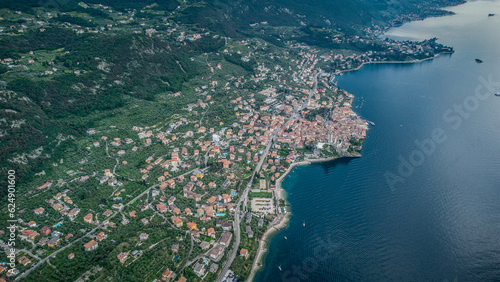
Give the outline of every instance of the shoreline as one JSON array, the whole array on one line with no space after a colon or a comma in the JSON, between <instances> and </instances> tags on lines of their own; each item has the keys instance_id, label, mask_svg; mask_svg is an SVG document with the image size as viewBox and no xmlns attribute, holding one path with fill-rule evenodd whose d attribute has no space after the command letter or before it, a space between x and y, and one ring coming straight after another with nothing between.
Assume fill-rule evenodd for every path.
<instances>
[{"instance_id":1,"label":"shoreline","mask_svg":"<svg viewBox=\"0 0 500 282\"><path fill-rule=\"evenodd\" d=\"M246 281L252 281L259 270L263 268L263 264L259 265L263 258L266 253L267 253L268 249L267 247L269 242L266 240L270 237L278 233L283 229L287 228L287 223L289 222L291 214L292 213L288 212L279 219L278 223L268 228L261 239L259 241L259 245L252 267L250 274Z\"/></svg>"},{"instance_id":2,"label":"shoreline","mask_svg":"<svg viewBox=\"0 0 500 282\"><path fill-rule=\"evenodd\" d=\"M441 52L431 57L423 59L408 61L385 61L365 62L361 63L361 65L355 68L341 71L339 71L336 75L359 70L366 65L375 64L416 64L435 59L439 57L444 54L453 54L453 52Z\"/></svg>"},{"instance_id":3,"label":"shoreline","mask_svg":"<svg viewBox=\"0 0 500 282\"><path fill-rule=\"evenodd\" d=\"M278 215L279 220L275 223L270 225L267 229L262 237L259 241L259 246L257 250L250 274L246 281L250 282L254 280L256 274L265 266L261 262L269 249L268 248L269 243L268 239L274 235L287 228L288 226L287 224L290 220L292 213L287 211L285 215ZM333 157L318 159L313 159L292 163L287 169L284 174L279 177L276 182L276 188L275 193L279 193L279 198L283 198L283 192L285 191L281 184L284 178L297 166L308 165L316 163L328 162L344 158L357 158L362 156L360 155L347 155L343 156ZM283 199L287 202L286 198Z\"/></svg>"},{"instance_id":4,"label":"shoreline","mask_svg":"<svg viewBox=\"0 0 500 282\"><path fill-rule=\"evenodd\" d=\"M256 274L265 266L261 261L269 249L267 247L269 243L267 240L273 235L285 228L287 228L287 224L290 219L292 212L286 212L286 214L282 216L278 216L278 222L270 225L267 229L262 237L259 241L259 246L257 250L250 274L246 280L248 282L252 282ZM283 193L285 191L281 184L283 180L291 171L294 167L302 165L309 165L315 163L327 162L343 158L354 158L361 157L361 155L345 155L341 156L318 159L313 159L292 163L287 169L284 174L279 177L276 181L276 197L282 198L287 202L286 198L283 198ZM435 55L435 56L419 60L405 61L391 61L369 62L363 63L356 68L342 71L339 72L342 73L360 70L364 66L370 64L407 64L420 63L434 59L444 54L451 54L453 53L443 52Z\"/></svg>"},{"instance_id":5,"label":"shoreline","mask_svg":"<svg viewBox=\"0 0 500 282\"><path fill-rule=\"evenodd\" d=\"M256 253L250 274L246 280L248 282L252 282L256 275L265 265L261 262L269 249L268 248L269 243L267 240L272 236L287 228L292 212L287 212L283 215L278 215L278 221L269 225L259 242L259 246ZM288 167L284 174L279 177L276 181L276 188L275 193L277 198L282 198L287 202L287 198L283 198L283 192L285 191L281 184L283 180L291 171L295 166L308 165L315 163L328 162L343 158L357 158L362 156L350 154L341 156L325 158L304 160L299 162L293 163ZM431 57L419 60L405 61L389 61L367 62L362 63L360 66L352 69L340 71L336 75L359 70L366 65L373 64L415 64L435 59L444 54L451 54L454 52L442 52Z\"/></svg>"},{"instance_id":6,"label":"shoreline","mask_svg":"<svg viewBox=\"0 0 500 282\"><path fill-rule=\"evenodd\" d=\"M269 243L267 239L276 234L280 231L288 226L287 224L290 219L292 213L287 211L284 216L280 218L276 225L269 226L262 237L259 241L259 246L257 250L250 274L246 280L248 282L253 282L254 279L257 273L264 267L263 258L269 249L268 247ZM283 180L291 171L294 167L301 165L309 165L313 163L327 162L343 158L354 158L361 157L361 154L358 155L349 155L319 159L307 160L291 164L287 169L284 174L279 177L276 182L276 193L279 193L278 197L284 199L286 203L288 203L287 199L282 197L284 189L281 184ZM436 59L437 58L444 54L453 54L454 50L450 52L441 52L431 57L409 61L387 61L365 62L361 63L358 67L346 70L340 71L334 75L342 75L348 72L357 71L361 69L366 65L373 64L415 64ZM456 6L468 2L466 1L452 6Z\"/></svg>"}]
</instances>

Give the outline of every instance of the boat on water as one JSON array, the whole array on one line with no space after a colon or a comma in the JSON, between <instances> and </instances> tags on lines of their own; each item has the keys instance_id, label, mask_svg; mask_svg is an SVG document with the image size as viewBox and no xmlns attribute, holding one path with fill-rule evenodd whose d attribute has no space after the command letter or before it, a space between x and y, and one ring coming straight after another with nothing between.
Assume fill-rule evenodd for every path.
<instances>
[{"instance_id":1,"label":"boat on water","mask_svg":"<svg viewBox=\"0 0 500 282\"><path fill-rule=\"evenodd\" d=\"M288 237L284 236L284 239L287 240L287 238Z\"/></svg>"},{"instance_id":2,"label":"boat on water","mask_svg":"<svg viewBox=\"0 0 500 282\"><path fill-rule=\"evenodd\" d=\"M495 14L491 13L487 15L490 17L495 16Z\"/></svg>"},{"instance_id":3,"label":"boat on water","mask_svg":"<svg viewBox=\"0 0 500 282\"><path fill-rule=\"evenodd\" d=\"M476 58L475 61L478 63L482 63L484 62L480 59Z\"/></svg>"},{"instance_id":4,"label":"boat on water","mask_svg":"<svg viewBox=\"0 0 500 282\"><path fill-rule=\"evenodd\" d=\"M373 126L375 126L375 123L371 121L368 121L369 124Z\"/></svg>"},{"instance_id":5,"label":"boat on water","mask_svg":"<svg viewBox=\"0 0 500 282\"><path fill-rule=\"evenodd\" d=\"M305 228L305 221L304 219L303 225Z\"/></svg>"},{"instance_id":6,"label":"boat on water","mask_svg":"<svg viewBox=\"0 0 500 282\"><path fill-rule=\"evenodd\" d=\"M495 93L495 97L496 96L500 97L500 92L496 92L498 93Z\"/></svg>"},{"instance_id":7,"label":"boat on water","mask_svg":"<svg viewBox=\"0 0 500 282\"><path fill-rule=\"evenodd\" d=\"M280 271L282 271L281 266L280 264L278 267Z\"/></svg>"}]
</instances>

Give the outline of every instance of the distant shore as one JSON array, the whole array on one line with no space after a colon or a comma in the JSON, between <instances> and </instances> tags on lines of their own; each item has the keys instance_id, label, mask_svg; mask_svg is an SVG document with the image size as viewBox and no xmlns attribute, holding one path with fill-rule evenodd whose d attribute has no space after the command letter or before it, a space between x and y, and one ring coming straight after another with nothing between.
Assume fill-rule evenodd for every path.
<instances>
[{"instance_id":1,"label":"distant shore","mask_svg":"<svg viewBox=\"0 0 500 282\"><path fill-rule=\"evenodd\" d=\"M371 64L413 64L420 63L431 60L435 59L444 54L452 54L452 52L442 52L437 54L432 57L430 57L422 59L407 61L380 61L364 62L359 66L358 67L346 70L340 71L340 73L344 73L349 72L360 70L363 66Z\"/></svg>"}]
</instances>

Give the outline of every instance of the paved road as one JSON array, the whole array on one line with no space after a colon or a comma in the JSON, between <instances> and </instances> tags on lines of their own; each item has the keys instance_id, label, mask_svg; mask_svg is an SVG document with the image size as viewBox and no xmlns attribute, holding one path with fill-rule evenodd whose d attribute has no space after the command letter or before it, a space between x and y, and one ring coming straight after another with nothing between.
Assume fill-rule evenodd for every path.
<instances>
[{"instance_id":1,"label":"paved road","mask_svg":"<svg viewBox=\"0 0 500 282\"><path fill-rule=\"evenodd\" d=\"M117 172L115 172L117 167L119 164L119 160L118 158L114 158L109 154L108 143L106 139L106 152L107 156L117 161L116 162L116 163L114 167L112 172L113 172L114 175L118 175L119 177L119 175L115 173Z\"/></svg>"},{"instance_id":2,"label":"paved road","mask_svg":"<svg viewBox=\"0 0 500 282\"><path fill-rule=\"evenodd\" d=\"M145 194L149 192L151 189L156 187L158 185L154 184L156 185L153 185L149 188L130 201L124 206L128 206L134 202Z\"/></svg>"},{"instance_id":3,"label":"paved road","mask_svg":"<svg viewBox=\"0 0 500 282\"><path fill-rule=\"evenodd\" d=\"M261 156L260 160L251 177L236 206L235 215L235 219L233 223L234 232L236 240L235 244L230 254L228 259L224 265L217 279L218 282L223 281L225 275L236 256L238 251L241 238L240 235L240 208L242 201L244 204L244 211L246 214L247 208L248 192L252 186L254 178L260 169L273 143L274 138L279 130L278 130L272 134L268 144L265 151Z\"/></svg>"},{"instance_id":4,"label":"paved road","mask_svg":"<svg viewBox=\"0 0 500 282\"><path fill-rule=\"evenodd\" d=\"M191 236L191 248L188 253L186 262L180 271L177 271L177 273L183 273L181 272L185 270L183 269L189 266L196 261L201 258L205 257L206 255L206 253L196 256L194 259L190 260L189 259L189 258L191 255L192 250L193 252L194 242L193 236ZM188 233L190 233L189 231Z\"/></svg>"},{"instance_id":5,"label":"paved road","mask_svg":"<svg viewBox=\"0 0 500 282\"><path fill-rule=\"evenodd\" d=\"M207 251L206 253L199 255L193 259L185 263L183 270L186 266L187 267L197 261L201 258L206 258L208 253Z\"/></svg>"},{"instance_id":6,"label":"paved road","mask_svg":"<svg viewBox=\"0 0 500 282\"><path fill-rule=\"evenodd\" d=\"M304 109L308 107L310 100L311 99L313 94L317 88L318 82L318 80L317 80L320 75L325 74L321 71L317 73L316 73L313 78L314 78L314 85L309 91L308 99L304 102L304 104L298 109L298 113L299 112Z\"/></svg>"},{"instance_id":7,"label":"paved road","mask_svg":"<svg viewBox=\"0 0 500 282\"><path fill-rule=\"evenodd\" d=\"M187 258L186 264L183 266L182 267L180 271L175 271L178 273L182 273L185 267L189 266L192 262L189 261L189 258L191 254L194 247L194 241L193 237L190 233L189 231L185 232L190 236L191 240L191 247L188 253ZM197 260L199 256L198 256L192 261L196 261Z\"/></svg>"},{"instance_id":8,"label":"paved road","mask_svg":"<svg viewBox=\"0 0 500 282\"><path fill-rule=\"evenodd\" d=\"M133 199L126 204L124 205L127 206L128 206L133 203L138 199L143 196L145 196L143 195L149 192L149 191L157 186L157 184L154 184L146 190L144 191ZM191 174L190 173L194 172L197 168L192 170L191 170L181 175ZM181 176L180 174L179 176Z\"/></svg>"},{"instance_id":9,"label":"paved road","mask_svg":"<svg viewBox=\"0 0 500 282\"><path fill-rule=\"evenodd\" d=\"M21 252L21 251L26 253L30 255L30 256L35 258L39 260L41 260L41 258L34 254L30 251L25 249L22 249L17 251Z\"/></svg>"},{"instance_id":10,"label":"paved road","mask_svg":"<svg viewBox=\"0 0 500 282\"><path fill-rule=\"evenodd\" d=\"M16 254L16 258L18 257L17 254L21 252L24 252L28 254L32 257L36 258L37 260L41 260L41 258L34 254L29 250L25 249L16 249L15 254ZM1 243L0 245L3 249L4 247L4 253L5 251L6 255L9 254L10 254L10 247L5 243Z\"/></svg>"},{"instance_id":11,"label":"paved road","mask_svg":"<svg viewBox=\"0 0 500 282\"><path fill-rule=\"evenodd\" d=\"M44 263L49 261L50 258L54 257L59 253L72 246L76 243L80 241L85 237L87 237L103 226L104 225L100 224L83 236L69 244L59 249L46 258L41 260L35 264L28 270L23 273L16 278L15 281L17 281L25 277L31 273L34 270ZM116 216L117 212L115 212L111 217L110 215L110 219Z\"/></svg>"}]
</instances>

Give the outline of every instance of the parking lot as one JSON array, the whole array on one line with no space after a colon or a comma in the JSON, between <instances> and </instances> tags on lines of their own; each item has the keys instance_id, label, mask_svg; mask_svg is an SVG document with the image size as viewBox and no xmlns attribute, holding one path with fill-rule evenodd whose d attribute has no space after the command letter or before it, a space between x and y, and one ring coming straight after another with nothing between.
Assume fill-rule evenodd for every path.
<instances>
[{"instance_id":1,"label":"parking lot","mask_svg":"<svg viewBox=\"0 0 500 282\"><path fill-rule=\"evenodd\" d=\"M255 198L251 200L251 206L252 212L258 213L271 214L275 214L274 200L271 198Z\"/></svg>"}]
</instances>

